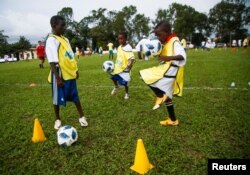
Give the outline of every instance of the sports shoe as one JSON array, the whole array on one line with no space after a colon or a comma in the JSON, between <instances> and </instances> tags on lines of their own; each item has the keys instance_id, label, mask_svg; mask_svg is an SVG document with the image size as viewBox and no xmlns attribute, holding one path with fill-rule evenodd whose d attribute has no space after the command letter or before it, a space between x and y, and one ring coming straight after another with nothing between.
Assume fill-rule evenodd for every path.
<instances>
[{"instance_id":1,"label":"sports shoe","mask_svg":"<svg viewBox=\"0 0 250 175\"><path fill-rule=\"evenodd\" d=\"M88 126L88 122L87 122L85 117L84 116L80 118L79 119L80 125L84 127L84 126Z\"/></svg>"},{"instance_id":2,"label":"sports shoe","mask_svg":"<svg viewBox=\"0 0 250 175\"><path fill-rule=\"evenodd\" d=\"M125 100L129 99L129 94L127 92L124 97Z\"/></svg>"},{"instance_id":3,"label":"sports shoe","mask_svg":"<svg viewBox=\"0 0 250 175\"><path fill-rule=\"evenodd\" d=\"M114 88L111 93L111 95L114 95L118 92L119 88L120 87L114 87Z\"/></svg>"},{"instance_id":4,"label":"sports shoe","mask_svg":"<svg viewBox=\"0 0 250 175\"><path fill-rule=\"evenodd\" d=\"M57 119L55 122L54 128L57 130L61 127L61 120Z\"/></svg>"},{"instance_id":5,"label":"sports shoe","mask_svg":"<svg viewBox=\"0 0 250 175\"><path fill-rule=\"evenodd\" d=\"M154 110L158 109L161 105L162 104L166 101L167 97L164 93L163 97L160 98L158 97L157 96L156 100L155 104L152 109Z\"/></svg>"},{"instance_id":6,"label":"sports shoe","mask_svg":"<svg viewBox=\"0 0 250 175\"><path fill-rule=\"evenodd\" d=\"M169 118L165 119L167 120L160 121L160 124L163 126L175 126L179 125L179 121L178 120L174 121L173 121Z\"/></svg>"}]
</instances>

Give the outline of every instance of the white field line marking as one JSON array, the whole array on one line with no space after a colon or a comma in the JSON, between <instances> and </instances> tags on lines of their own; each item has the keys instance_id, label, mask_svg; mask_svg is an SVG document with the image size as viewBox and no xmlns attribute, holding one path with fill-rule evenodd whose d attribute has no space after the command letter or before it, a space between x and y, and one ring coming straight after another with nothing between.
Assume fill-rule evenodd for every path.
<instances>
[{"instance_id":1,"label":"white field line marking","mask_svg":"<svg viewBox=\"0 0 250 175\"><path fill-rule=\"evenodd\" d=\"M185 90L208 90L212 91L221 90L231 90L246 91L250 90L250 88L236 88L227 87L229 88L217 87L209 87L203 86L205 87L184 87ZM112 88L115 86L107 85L93 85L79 84L76 86L80 87L89 88ZM14 86L25 87L29 87L29 84L19 83L10 84L8 83L0 83L0 86ZM146 86L137 86L133 85L135 86L130 86L130 88L134 88L143 89L149 88L145 85ZM41 87L48 87L51 85L47 83L42 83L44 84L36 84L36 86Z\"/></svg>"}]
</instances>

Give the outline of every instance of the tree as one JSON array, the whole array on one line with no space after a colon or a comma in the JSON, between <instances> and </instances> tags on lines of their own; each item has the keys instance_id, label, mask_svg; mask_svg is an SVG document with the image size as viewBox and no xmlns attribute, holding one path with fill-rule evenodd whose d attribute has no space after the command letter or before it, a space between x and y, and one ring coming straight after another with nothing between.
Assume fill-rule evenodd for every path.
<instances>
[{"instance_id":1,"label":"tree","mask_svg":"<svg viewBox=\"0 0 250 175\"><path fill-rule=\"evenodd\" d=\"M9 45L7 40L8 36L4 35L4 31L2 30L0 30L0 55L1 57L6 54L7 54L9 49Z\"/></svg>"},{"instance_id":2,"label":"tree","mask_svg":"<svg viewBox=\"0 0 250 175\"><path fill-rule=\"evenodd\" d=\"M57 13L59 15L65 18L66 25L67 27L71 27L71 23L73 22L73 9L70 7L63 7L65 8L61 8L63 9Z\"/></svg>"},{"instance_id":3,"label":"tree","mask_svg":"<svg viewBox=\"0 0 250 175\"><path fill-rule=\"evenodd\" d=\"M214 32L216 32L216 36L220 38L222 42L229 42L231 43L232 38L236 39L240 39L244 38L247 34L247 30L243 27L248 24L249 24L249 19L248 21L249 16L247 14L247 8L245 5L245 1L241 0L229 0L225 1L222 1L214 6L211 10L210 8L209 17L210 23L212 24Z\"/></svg>"}]
</instances>

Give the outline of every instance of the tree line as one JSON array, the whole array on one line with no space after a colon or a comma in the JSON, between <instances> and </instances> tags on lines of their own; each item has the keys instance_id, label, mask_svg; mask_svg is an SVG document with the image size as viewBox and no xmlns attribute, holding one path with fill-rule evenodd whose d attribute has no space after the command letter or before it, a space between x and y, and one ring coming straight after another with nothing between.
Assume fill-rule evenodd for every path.
<instances>
[{"instance_id":1,"label":"tree line","mask_svg":"<svg viewBox=\"0 0 250 175\"><path fill-rule=\"evenodd\" d=\"M156 12L155 19L151 19L144 14L138 12L135 5L126 6L119 11L112 10L110 11L104 8L100 8L96 10L92 10L89 15L81 19L79 22L74 20L74 15L72 7L65 7L57 13L66 19L66 30L65 35L69 40L74 50L75 47L84 48L89 47L93 49L97 48L101 45L105 50L108 41L112 42L116 45L118 45L116 37L120 31L126 31L128 34L130 43L134 46L143 35L148 35L156 24L161 21L169 21L172 25L172 30L181 38L185 38L193 43L194 45L199 46L204 39L214 34L217 42L229 43L233 39L243 39L248 35L247 25L249 28L250 18L250 7L246 7L246 0L223 0L210 9L208 14L203 13L196 11L193 7L177 3L173 3L166 9L160 9ZM9 45L7 41L7 36L4 35L4 31L0 31L0 55L8 53L14 53L20 50L30 48L31 44L25 37L21 36L18 42Z\"/></svg>"}]
</instances>

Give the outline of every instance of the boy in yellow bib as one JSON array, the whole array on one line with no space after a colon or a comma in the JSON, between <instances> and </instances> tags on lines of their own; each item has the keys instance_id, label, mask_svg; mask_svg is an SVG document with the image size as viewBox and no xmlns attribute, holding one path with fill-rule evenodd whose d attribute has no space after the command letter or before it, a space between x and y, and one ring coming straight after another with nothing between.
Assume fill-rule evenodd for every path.
<instances>
[{"instance_id":1,"label":"boy in yellow bib","mask_svg":"<svg viewBox=\"0 0 250 175\"><path fill-rule=\"evenodd\" d=\"M118 47L117 54L117 59L116 59L114 71L111 73L111 77L110 78L112 79L115 86L111 93L111 95L115 95L118 91L119 87L119 85L121 85L125 87L125 94L124 99L129 99L129 89L130 75L130 71L134 63L135 58L133 53L132 48L127 42L127 34L124 32L120 32L118 35L118 39L120 46Z\"/></svg>"},{"instance_id":2,"label":"boy in yellow bib","mask_svg":"<svg viewBox=\"0 0 250 175\"><path fill-rule=\"evenodd\" d=\"M149 85L149 87L153 90L157 97L153 110L157 109L164 103L166 104L169 116L166 120L160 122L160 124L165 126L170 125L175 126L179 124L179 122L175 116L173 104L172 102L173 94L180 96L182 95L183 83L183 67L186 62L186 53L179 40L176 35L171 33L171 25L166 22L160 22L155 28L154 32L157 37L161 42L164 46L161 54L159 57L160 65L149 69L145 69L140 71L141 77L145 83Z\"/></svg>"},{"instance_id":3,"label":"boy in yellow bib","mask_svg":"<svg viewBox=\"0 0 250 175\"><path fill-rule=\"evenodd\" d=\"M61 126L61 121L59 113L59 106L61 105L66 106L66 101L70 101L74 102L79 114L79 121L82 126L87 126L88 124L84 116L80 101L76 84L76 80L79 77L77 64L75 59L74 54L69 43L68 39L62 36L65 30L65 21L63 17L59 16L53 16L50 21L51 26L52 28L53 34L50 34L46 41L46 52L48 60L51 66L51 72L47 80L52 83L52 96L54 108L56 119L54 127L55 129L59 129Z\"/></svg>"}]
</instances>

